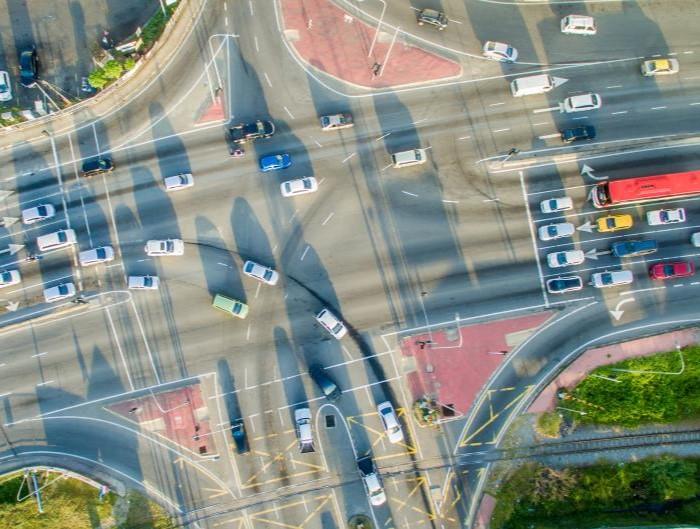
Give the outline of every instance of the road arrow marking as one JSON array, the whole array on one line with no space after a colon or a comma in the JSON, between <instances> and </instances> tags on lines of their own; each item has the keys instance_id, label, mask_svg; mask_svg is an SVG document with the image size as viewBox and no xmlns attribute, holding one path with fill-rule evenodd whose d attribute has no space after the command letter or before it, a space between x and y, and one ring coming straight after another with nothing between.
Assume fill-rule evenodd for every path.
<instances>
[{"instance_id":1,"label":"road arrow marking","mask_svg":"<svg viewBox=\"0 0 700 529\"><path fill-rule=\"evenodd\" d=\"M19 302L9 302L5 307L8 311L13 312L17 310L19 306Z\"/></svg>"},{"instance_id":2,"label":"road arrow marking","mask_svg":"<svg viewBox=\"0 0 700 529\"><path fill-rule=\"evenodd\" d=\"M591 222L592 221L588 221L580 226L579 225L576 229L580 231L585 231L591 234L593 230L593 226Z\"/></svg>"},{"instance_id":3,"label":"road arrow marking","mask_svg":"<svg viewBox=\"0 0 700 529\"><path fill-rule=\"evenodd\" d=\"M631 301L635 301L635 297L631 297L620 300L616 305L615 310L609 310L610 314L614 317L616 321L620 320L624 313L624 310L620 310L620 307L627 303Z\"/></svg>"},{"instance_id":4,"label":"road arrow marking","mask_svg":"<svg viewBox=\"0 0 700 529\"><path fill-rule=\"evenodd\" d=\"M24 248L24 245L10 244L7 249L1 250L0 249L0 254L9 253L10 255L14 255L15 254L23 248Z\"/></svg>"},{"instance_id":5,"label":"road arrow marking","mask_svg":"<svg viewBox=\"0 0 700 529\"><path fill-rule=\"evenodd\" d=\"M552 77L554 87L557 87L562 85L568 81L568 79L566 78Z\"/></svg>"},{"instance_id":6,"label":"road arrow marking","mask_svg":"<svg viewBox=\"0 0 700 529\"><path fill-rule=\"evenodd\" d=\"M598 176L593 175L594 169L589 166L586 164L584 164L580 171L580 175L589 177L595 180L605 180L609 178L608 176L596 177Z\"/></svg>"},{"instance_id":7,"label":"road arrow marking","mask_svg":"<svg viewBox=\"0 0 700 529\"><path fill-rule=\"evenodd\" d=\"M585 252L585 257L595 260L597 260L598 256L611 254L612 252L611 250L599 251L595 248Z\"/></svg>"}]
</instances>

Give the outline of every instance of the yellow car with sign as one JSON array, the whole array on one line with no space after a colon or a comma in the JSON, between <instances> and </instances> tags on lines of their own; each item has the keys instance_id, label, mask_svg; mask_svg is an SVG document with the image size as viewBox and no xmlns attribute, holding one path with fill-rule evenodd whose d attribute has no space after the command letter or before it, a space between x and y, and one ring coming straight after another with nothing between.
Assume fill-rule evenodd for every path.
<instances>
[{"instance_id":1,"label":"yellow car with sign","mask_svg":"<svg viewBox=\"0 0 700 529\"><path fill-rule=\"evenodd\" d=\"M598 231L601 232L614 232L631 228L633 225L633 219L631 215L627 214L621 214L617 215L610 215L598 218L596 222Z\"/></svg>"}]
</instances>

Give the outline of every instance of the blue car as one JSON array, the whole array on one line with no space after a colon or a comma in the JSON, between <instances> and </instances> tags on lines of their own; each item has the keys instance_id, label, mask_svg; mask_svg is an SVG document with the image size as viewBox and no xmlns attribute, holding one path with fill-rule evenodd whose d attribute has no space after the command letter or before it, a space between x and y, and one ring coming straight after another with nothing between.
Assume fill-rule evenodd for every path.
<instances>
[{"instance_id":1,"label":"blue car","mask_svg":"<svg viewBox=\"0 0 700 529\"><path fill-rule=\"evenodd\" d=\"M262 172L265 172L279 170L287 168L292 165L291 157L290 155L285 153L286 154L280 154L265 156L260 159L260 168Z\"/></svg>"}]
</instances>

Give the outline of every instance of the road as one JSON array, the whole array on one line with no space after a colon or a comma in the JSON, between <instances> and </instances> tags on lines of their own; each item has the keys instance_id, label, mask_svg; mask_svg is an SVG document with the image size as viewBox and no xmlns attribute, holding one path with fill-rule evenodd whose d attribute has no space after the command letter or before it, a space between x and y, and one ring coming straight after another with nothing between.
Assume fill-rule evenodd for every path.
<instances>
[{"instance_id":1,"label":"road","mask_svg":"<svg viewBox=\"0 0 700 529\"><path fill-rule=\"evenodd\" d=\"M213 528L222 525L314 527L341 526L353 514L369 515L379 527L470 526L488 467L465 473L458 462L495 448L509 423L543 384L586 346L697 323L695 278L662 283L649 281L645 268L661 259L697 259L689 235L700 226L696 197L672 202L687 209L688 222L676 226L647 227L643 214L657 205L611 208L634 216L633 229L609 234L578 230L574 238L541 242L536 229L562 216L579 227L599 216L586 198L597 177L613 179L697 168L698 61L690 36L692 17L678 18L689 2L653 3L642 13L635 4L613 4L599 16L599 35L591 39L562 37L550 6L444 2L453 24L442 33L413 25L414 11L390 2L382 19L383 31L448 54L462 66L461 78L419 86L366 91L327 77L293 57L279 31L280 4L231 1L190 6L187 27L173 57L153 60L152 76L98 115L86 111L1 138L3 217L18 219L21 210L46 202L56 206L56 217L27 227L16 221L0 231L0 252L11 244L25 244L17 254L1 253L2 268L20 270L22 283L0 290L7 311L2 315L3 433L2 469L52 457L143 489L191 521ZM547 310L556 315L509 356L484 388L469 415L435 431L413 421L400 334L460 320L484 321ZM635 273L633 286L602 291L590 287L564 296L546 293L545 282L559 273L546 267L546 253L571 249L604 252L612 242L632 237L657 239L661 250L646 258L621 261L601 254L565 271L588 279L592 273L623 267ZM229 157L225 124L272 118L276 135L247 145L243 159ZM353 459L370 451L383 475L388 504L370 507ZM546 95L512 98L508 83L514 76L542 70L567 81ZM315 454L298 453L292 411L310 403L318 444ZM675 53L682 64L679 75L649 79L639 75L639 62L658 53ZM75 229L79 244L26 261L27 254L37 252L35 237L64 228ZM479 57L483 39L507 39L521 51L518 64L502 66ZM321 363L344 392L339 404L331 408L306 374L312 363ZM403 443L389 444L375 409L385 399L399 410L405 436ZM72 280L88 304L43 303L42 288ZM567 115L558 107L565 97L589 91L601 94L602 109ZM147 239L182 238L186 252L180 257L148 257L142 249ZM217 292L241 300L251 307L247 320L234 320L210 308ZM282 275L278 286L263 285L241 273L242 262L250 259L275 268ZM596 125L598 136L594 142L564 145L555 137L561 128L582 123ZM312 317L328 306L348 324L349 336L338 343ZM104 266L79 267L77 251L110 244L118 258ZM405 169L391 168L390 152L426 147L429 163ZM320 188L312 195L282 198L281 181L314 175ZM356 126L331 133L320 131L318 116L350 111ZM83 159L109 155L116 170L87 179L79 175ZM293 166L280 172L260 173L258 158L275 153L291 153ZM575 207L561 216L539 213L541 199L567 194ZM157 292L126 290L127 275L157 274L162 284ZM382 2L339 3L361 21L381 17ZM231 421L243 417L251 452L237 455L230 434ZM166 193L162 178L184 172L194 174L194 188ZM612 36L605 36L623 17L636 20ZM182 434L193 421L207 431ZM196 386L196 398L177 393ZM594 173L580 174L584 162Z\"/></svg>"}]
</instances>

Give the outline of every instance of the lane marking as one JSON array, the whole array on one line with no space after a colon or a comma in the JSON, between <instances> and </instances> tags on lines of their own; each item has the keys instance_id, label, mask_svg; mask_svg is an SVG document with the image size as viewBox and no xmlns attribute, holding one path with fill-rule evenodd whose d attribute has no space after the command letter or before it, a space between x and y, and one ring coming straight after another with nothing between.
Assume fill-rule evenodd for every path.
<instances>
[{"instance_id":1,"label":"lane marking","mask_svg":"<svg viewBox=\"0 0 700 529\"><path fill-rule=\"evenodd\" d=\"M283 106L284 109L290 117L291 119L295 119L294 116L286 106Z\"/></svg>"},{"instance_id":2,"label":"lane marking","mask_svg":"<svg viewBox=\"0 0 700 529\"><path fill-rule=\"evenodd\" d=\"M54 380L50 380L48 381L47 381L36 384L36 387L41 387L55 382Z\"/></svg>"},{"instance_id":3,"label":"lane marking","mask_svg":"<svg viewBox=\"0 0 700 529\"><path fill-rule=\"evenodd\" d=\"M304 251L301 256L300 260L303 261L307 253L311 246L307 245Z\"/></svg>"},{"instance_id":4,"label":"lane marking","mask_svg":"<svg viewBox=\"0 0 700 529\"><path fill-rule=\"evenodd\" d=\"M624 86L622 85L613 85L605 87L608 89L614 89L621 88Z\"/></svg>"},{"instance_id":5,"label":"lane marking","mask_svg":"<svg viewBox=\"0 0 700 529\"><path fill-rule=\"evenodd\" d=\"M375 142L377 142L384 138L385 138L391 134L391 132L388 132L376 139L375 138Z\"/></svg>"},{"instance_id":6,"label":"lane marking","mask_svg":"<svg viewBox=\"0 0 700 529\"><path fill-rule=\"evenodd\" d=\"M503 132L508 131L511 129L509 128L505 128L503 129L499 129L492 131L495 133Z\"/></svg>"},{"instance_id":7,"label":"lane marking","mask_svg":"<svg viewBox=\"0 0 700 529\"><path fill-rule=\"evenodd\" d=\"M349 160L356 155L356 152L353 152L344 159L343 159L341 163L343 163L343 164Z\"/></svg>"},{"instance_id":8,"label":"lane marking","mask_svg":"<svg viewBox=\"0 0 700 529\"><path fill-rule=\"evenodd\" d=\"M534 226L527 194L523 171L518 171L519 175L522 193L525 204L528 223L534 255L538 271L539 279L544 301L544 305L547 309L549 306L549 302L547 294L542 270L542 266L539 257L539 252L535 235Z\"/></svg>"},{"instance_id":9,"label":"lane marking","mask_svg":"<svg viewBox=\"0 0 700 529\"><path fill-rule=\"evenodd\" d=\"M404 190L402 190L402 194L403 193L410 196L417 197L418 197L418 195Z\"/></svg>"},{"instance_id":10,"label":"lane marking","mask_svg":"<svg viewBox=\"0 0 700 529\"><path fill-rule=\"evenodd\" d=\"M259 45L257 36L254 36L254 43L256 51L257 52L259 52Z\"/></svg>"},{"instance_id":11,"label":"lane marking","mask_svg":"<svg viewBox=\"0 0 700 529\"><path fill-rule=\"evenodd\" d=\"M327 217L322 223L322 226L325 226L330 220L334 215L334 212L331 212Z\"/></svg>"},{"instance_id":12,"label":"lane marking","mask_svg":"<svg viewBox=\"0 0 700 529\"><path fill-rule=\"evenodd\" d=\"M41 352L43 353L38 353L31 356L31 358L36 358L48 355L48 352Z\"/></svg>"},{"instance_id":13,"label":"lane marking","mask_svg":"<svg viewBox=\"0 0 700 529\"><path fill-rule=\"evenodd\" d=\"M666 106L660 106L658 107L651 107L651 110L656 110L665 109L668 107Z\"/></svg>"},{"instance_id":14,"label":"lane marking","mask_svg":"<svg viewBox=\"0 0 700 529\"><path fill-rule=\"evenodd\" d=\"M629 112L627 111L619 111L611 113L611 115L619 115L626 114Z\"/></svg>"},{"instance_id":15,"label":"lane marking","mask_svg":"<svg viewBox=\"0 0 700 529\"><path fill-rule=\"evenodd\" d=\"M126 359L120 343L118 335L112 319L111 314L108 307L105 310L110 328L112 332L120 356L123 364L129 385L132 391L136 390L135 389L130 373Z\"/></svg>"},{"instance_id":16,"label":"lane marking","mask_svg":"<svg viewBox=\"0 0 700 529\"><path fill-rule=\"evenodd\" d=\"M269 77L267 73L265 71L264 76L266 80L266 81L270 88L273 86Z\"/></svg>"}]
</instances>

